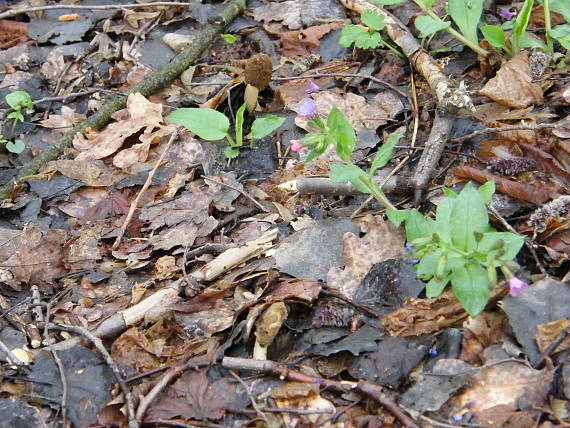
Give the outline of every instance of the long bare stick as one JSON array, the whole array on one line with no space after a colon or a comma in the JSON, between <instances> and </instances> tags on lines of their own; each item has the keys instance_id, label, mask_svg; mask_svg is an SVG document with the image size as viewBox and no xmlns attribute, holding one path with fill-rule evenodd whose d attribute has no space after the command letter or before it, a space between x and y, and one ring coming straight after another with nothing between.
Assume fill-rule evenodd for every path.
<instances>
[{"instance_id":1,"label":"long bare stick","mask_svg":"<svg viewBox=\"0 0 570 428\"><path fill-rule=\"evenodd\" d=\"M122 9L148 7L173 6L189 6L194 3L164 2L155 2L153 3L115 4L103 5L78 5L66 4L50 5L38 6L23 8L13 9L0 13L0 19L3 19L15 16L24 13L28 13L42 11L62 9L81 10L97 10Z\"/></svg>"}]
</instances>

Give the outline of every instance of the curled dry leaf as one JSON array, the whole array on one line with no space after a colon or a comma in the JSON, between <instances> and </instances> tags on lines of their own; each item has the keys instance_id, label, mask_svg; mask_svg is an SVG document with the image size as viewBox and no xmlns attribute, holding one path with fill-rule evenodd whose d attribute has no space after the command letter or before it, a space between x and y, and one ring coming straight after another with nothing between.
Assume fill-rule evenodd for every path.
<instances>
[{"instance_id":1,"label":"curled dry leaf","mask_svg":"<svg viewBox=\"0 0 570 428\"><path fill-rule=\"evenodd\" d=\"M541 104L543 97L543 92L540 86L532 82L529 64L528 55L526 52L522 52L505 63L497 73L496 77L492 79L481 89L480 93L490 98L500 104L515 108L523 108L533 104Z\"/></svg>"},{"instance_id":2,"label":"curled dry leaf","mask_svg":"<svg viewBox=\"0 0 570 428\"><path fill-rule=\"evenodd\" d=\"M76 134L73 143L74 147L81 152L76 158L76 160L84 160L101 159L115 153L122 145L126 138L138 132L144 128L143 138L149 136L156 127L160 127L162 122L162 106L148 101L144 96L139 93L133 93L128 96L126 112L122 112L113 116L123 116L121 120L111 124L91 137L86 138L80 133Z\"/></svg>"}]
</instances>

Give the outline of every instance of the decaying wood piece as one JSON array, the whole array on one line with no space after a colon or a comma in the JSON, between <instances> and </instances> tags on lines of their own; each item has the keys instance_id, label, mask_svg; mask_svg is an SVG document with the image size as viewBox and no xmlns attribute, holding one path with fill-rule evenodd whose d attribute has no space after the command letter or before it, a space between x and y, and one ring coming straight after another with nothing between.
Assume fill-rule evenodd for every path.
<instances>
[{"instance_id":1,"label":"decaying wood piece","mask_svg":"<svg viewBox=\"0 0 570 428\"><path fill-rule=\"evenodd\" d=\"M93 335L100 338L108 338L116 336L144 319L149 320L155 320L171 311L171 307L182 299L180 295L183 291L185 283L183 278L160 290L133 306L112 316L100 324L97 328L92 331ZM272 248L272 241L277 237L277 229L271 229L260 237L247 243L240 247L230 248L199 269L188 275L192 278L203 281L212 281L232 268L257 256ZM56 350L68 349L78 343L78 339L70 339L51 346Z\"/></svg>"},{"instance_id":2,"label":"decaying wood piece","mask_svg":"<svg viewBox=\"0 0 570 428\"><path fill-rule=\"evenodd\" d=\"M474 107L466 88L462 85L455 86L437 63L426 51L422 49L418 41L400 21L381 7L371 4L364 0L338 0L346 7L360 13L367 9L374 10L383 16L385 21L387 34L400 48L407 57L415 70L425 78L438 100L437 107L438 111L434 120L434 124L415 172L411 180L411 185L415 189L417 198L430 179L440 158L452 127L456 113L461 109L467 109L473 111Z\"/></svg>"},{"instance_id":3,"label":"decaying wood piece","mask_svg":"<svg viewBox=\"0 0 570 428\"><path fill-rule=\"evenodd\" d=\"M168 63L159 69L155 74L129 90L123 95L115 97L108 101L92 116L75 127L61 138L55 145L43 151L20 169L17 175L0 188L0 199L4 199L10 196L12 189L21 184L30 176L36 174L45 163L57 159L67 147L71 147L75 136L78 132L83 132L89 128L100 129L108 123L113 113L125 107L128 94L138 92L147 97L166 87L170 82L190 66L213 41L217 39L225 26L242 13L245 8L245 0L231 0L221 12L219 18L219 23L205 25L196 35L193 43L185 49Z\"/></svg>"}]
</instances>

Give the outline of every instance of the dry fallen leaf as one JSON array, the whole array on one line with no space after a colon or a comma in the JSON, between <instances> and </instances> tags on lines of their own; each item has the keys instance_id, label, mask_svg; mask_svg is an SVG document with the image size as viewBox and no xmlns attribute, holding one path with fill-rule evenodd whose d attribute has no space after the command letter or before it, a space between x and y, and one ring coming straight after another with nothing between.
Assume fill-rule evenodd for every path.
<instances>
[{"instance_id":1,"label":"dry fallen leaf","mask_svg":"<svg viewBox=\"0 0 570 428\"><path fill-rule=\"evenodd\" d=\"M525 51L512 58L502 66L495 77L487 82L487 84L479 92L500 104L515 108L523 108L533 104L541 104L543 97L543 92L541 87L533 82L530 73L528 53Z\"/></svg>"},{"instance_id":2,"label":"dry fallen leaf","mask_svg":"<svg viewBox=\"0 0 570 428\"><path fill-rule=\"evenodd\" d=\"M404 246L404 238L400 230L388 221L384 221L380 216L368 215L359 220L360 229L365 235L361 238L352 233L345 233L344 240L343 256L345 261L345 268L332 267L329 271L327 277L327 283L330 288L337 290L347 297L352 298L358 286L373 265L385 260L403 258L407 255Z\"/></svg>"}]
</instances>

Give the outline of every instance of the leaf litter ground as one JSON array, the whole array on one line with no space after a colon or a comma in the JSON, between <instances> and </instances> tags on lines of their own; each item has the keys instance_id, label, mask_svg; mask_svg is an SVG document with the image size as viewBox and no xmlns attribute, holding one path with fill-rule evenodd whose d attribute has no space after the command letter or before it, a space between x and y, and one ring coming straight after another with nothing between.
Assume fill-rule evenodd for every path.
<instances>
[{"instance_id":1,"label":"leaf litter ground","mask_svg":"<svg viewBox=\"0 0 570 428\"><path fill-rule=\"evenodd\" d=\"M215 40L199 60L161 91L147 97L135 92L103 129L84 129L57 160L51 160L1 203L0 342L3 361L0 406L7 427L24 420L27 426L356 426L561 426L569 423L570 399L568 254L569 113L568 65L535 75L533 54L525 51L509 60L495 55L479 59L438 34L431 42L433 50L448 44L445 71L468 83L476 108L457 117L442 158L420 204L411 203L410 175L431 129L436 102L429 85L411 70L409 63L387 50L351 50L339 46L340 29L357 16L336 0L289 0L280 2L249 1L247 12L223 29L239 38L236 44ZM1 134L21 137L27 145L22 155L0 154L0 185L14 176L18 167L55 143L71 128L98 110L112 93L125 93L175 56L224 7L215 1L186 7L160 6L119 10L54 10L17 15L0 21L1 99L14 90L28 91L36 106L14 130L6 119ZM470 319L450 291L428 300L401 231L386 220L381 209L344 183L333 184L326 177L335 154L327 153L306 165L288 144L306 134L307 122L294 116L313 81L320 90L310 95L323 115L336 106L346 114L359 140L353 161L367 165L385 136L396 131L405 134L388 169L377 171L392 202L432 213L442 197L442 184L460 190L468 179L480 184L492 179L498 190L491 204L494 227L526 234L529 245L518 256L519 276L533 284L517 297L507 296L506 283L495 287L485 312ZM163 119L177 107L205 105L231 116L249 95L245 86L269 71L251 58L260 53L267 55L273 66L273 80L258 91L256 117L271 113L286 119L282 127L228 164L221 143L205 141ZM408 2L389 9L410 29L417 10ZM59 332L57 325L81 326L78 336ZM538 10L531 18L531 27L541 28ZM98 346L89 337L88 330L105 340Z\"/></svg>"}]
</instances>

